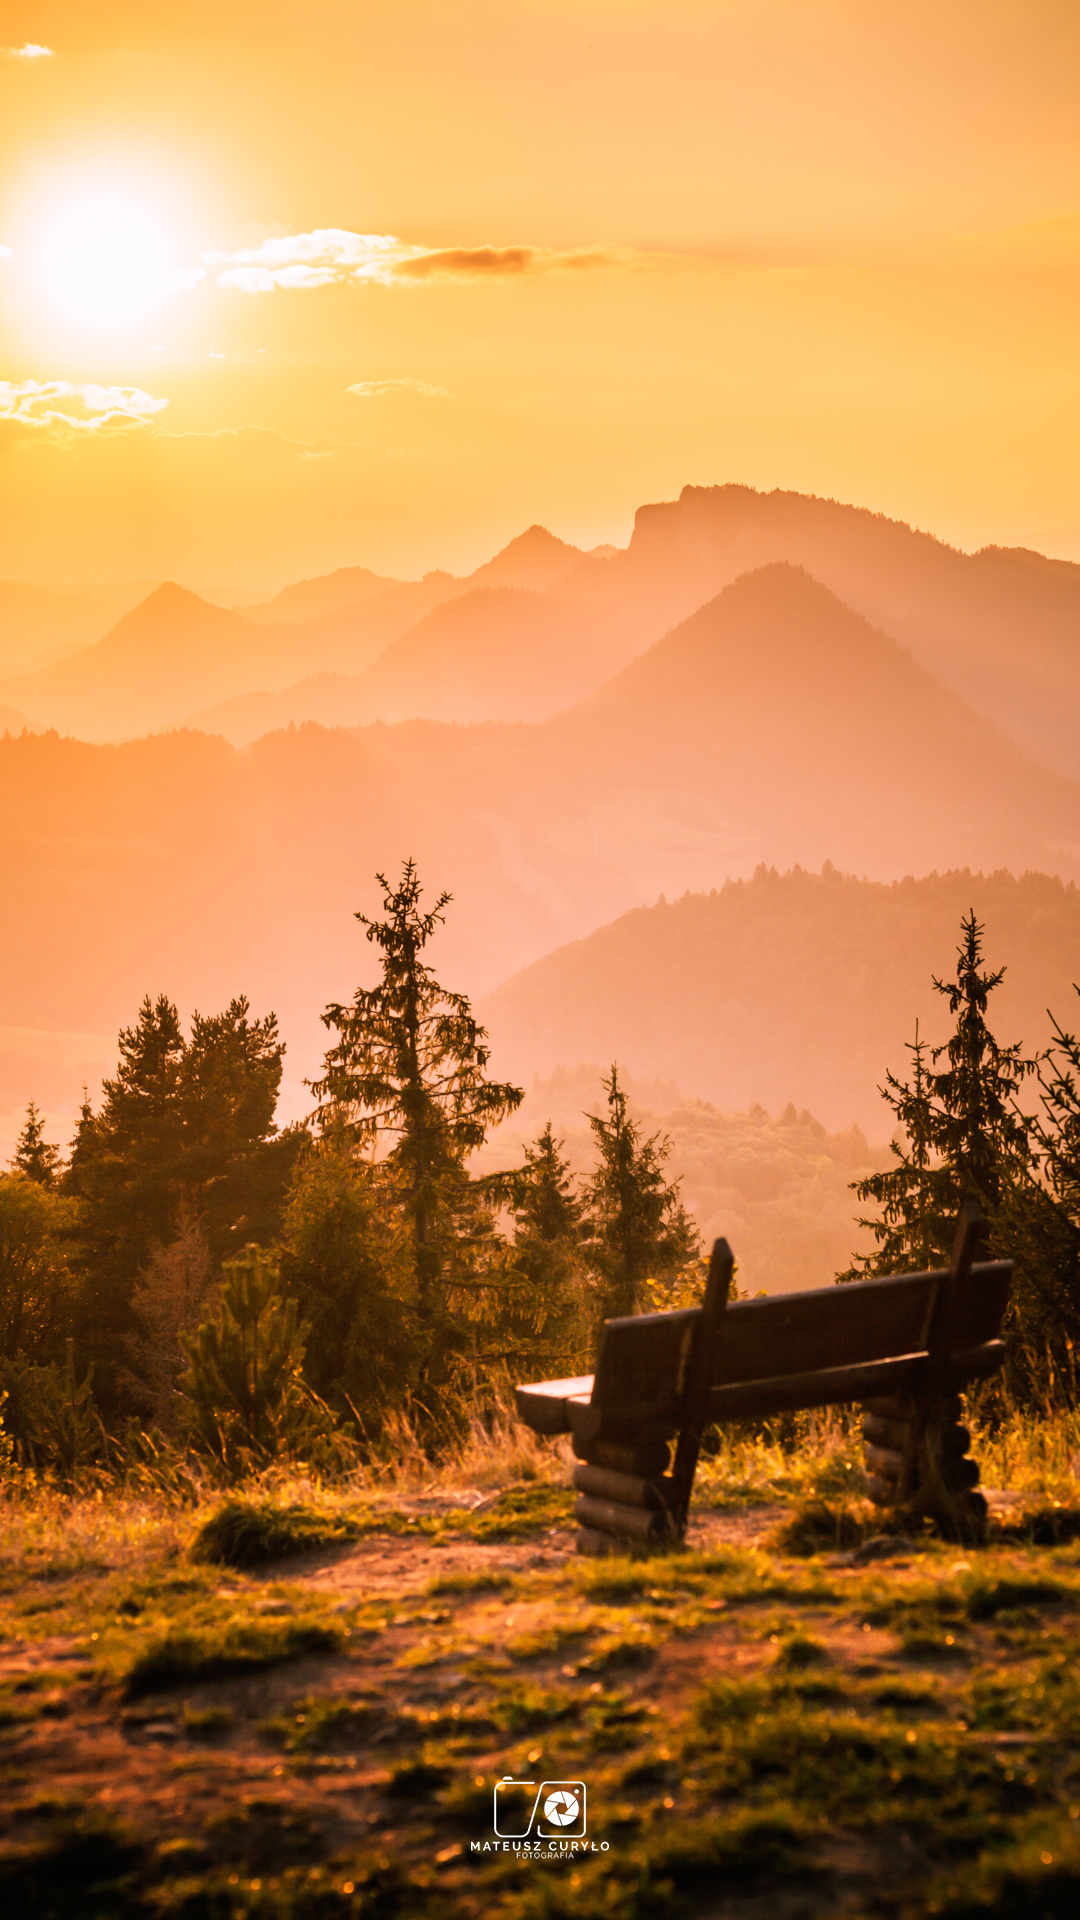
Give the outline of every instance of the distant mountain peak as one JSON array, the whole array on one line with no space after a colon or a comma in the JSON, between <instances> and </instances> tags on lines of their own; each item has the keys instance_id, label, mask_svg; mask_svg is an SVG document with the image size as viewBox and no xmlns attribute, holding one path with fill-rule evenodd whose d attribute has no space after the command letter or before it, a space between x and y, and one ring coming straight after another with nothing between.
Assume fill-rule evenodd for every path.
<instances>
[{"instance_id":1,"label":"distant mountain peak","mask_svg":"<svg viewBox=\"0 0 1080 1920\"><path fill-rule=\"evenodd\" d=\"M213 603L203 599L200 595L174 581L164 581L149 594L133 611L140 611L148 608L167 609L202 607L210 607ZM219 611L231 611L224 609L215 609Z\"/></svg>"},{"instance_id":2,"label":"distant mountain peak","mask_svg":"<svg viewBox=\"0 0 1080 1920\"><path fill-rule=\"evenodd\" d=\"M489 561L476 570L470 577L470 583L484 585L493 584L523 587L541 591L553 585L584 557L582 550L560 539L538 523L534 523L513 539Z\"/></svg>"},{"instance_id":3,"label":"distant mountain peak","mask_svg":"<svg viewBox=\"0 0 1080 1920\"><path fill-rule=\"evenodd\" d=\"M524 550L527 545L533 548L543 546L547 548L556 548L563 552L576 552L580 551L554 535L540 523L533 523L514 539L501 551L505 553L514 550Z\"/></svg>"}]
</instances>

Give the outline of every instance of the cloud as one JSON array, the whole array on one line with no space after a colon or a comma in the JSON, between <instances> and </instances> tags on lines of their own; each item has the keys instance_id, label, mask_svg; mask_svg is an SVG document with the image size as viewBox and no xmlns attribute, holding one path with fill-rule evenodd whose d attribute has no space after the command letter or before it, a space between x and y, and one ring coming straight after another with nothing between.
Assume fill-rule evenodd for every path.
<instances>
[{"instance_id":1,"label":"cloud","mask_svg":"<svg viewBox=\"0 0 1080 1920\"><path fill-rule=\"evenodd\" d=\"M425 397L450 398L447 390L413 377L402 377L379 380L361 381L350 385L345 391L362 398L383 397L397 392L410 391Z\"/></svg>"},{"instance_id":2,"label":"cloud","mask_svg":"<svg viewBox=\"0 0 1080 1920\"><path fill-rule=\"evenodd\" d=\"M55 57L53 49L33 43L26 43L22 47L16 48L12 47L0 49L0 57L30 62L34 62Z\"/></svg>"},{"instance_id":3,"label":"cloud","mask_svg":"<svg viewBox=\"0 0 1080 1920\"><path fill-rule=\"evenodd\" d=\"M306 288L353 280L389 281L393 268L421 248L410 248L392 236L358 234L339 229L319 229L310 233L269 239L259 247L243 249L234 254L210 253L203 256L208 266L218 268L218 283L251 293L269 292L277 288Z\"/></svg>"},{"instance_id":4,"label":"cloud","mask_svg":"<svg viewBox=\"0 0 1080 1920\"><path fill-rule=\"evenodd\" d=\"M477 248L455 248L422 252L400 263L394 270L398 277L418 278L439 277L489 277L614 265L614 255L597 249L581 249L562 252L522 246L502 249L486 246Z\"/></svg>"},{"instance_id":5,"label":"cloud","mask_svg":"<svg viewBox=\"0 0 1080 1920\"><path fill-rule=\"evenodd\" d=\"M0 421L14 422L28 429L51 431L64 436L74 433L93 433L142 426L169 404L167 399L152 396L137 388L65 382L0 381Z\"/></svg>"},{"instance_id":6,"label":"cloud","mask_svg":"<svg viewBox=\"0 0 1080 1920\"><path fill-rule=\"evenodd\" d=\"M390 286L403 280L489 278L617 264L621 256L595 248L561 251L522 246L499 248L489 246L434 249L410 244L390 235L359 234L340 229L323 229L267 240L258 248L243 249L234 254L208 253L202 257L216 271L219 284L249 293L263 293L282 288L301 289L353 282L371 282Z\"/></svg>"},{"instance_id":7,"label":"cloud","mask_svg":"<svg viewBox=\"0 0 1080 1920\"><path fill-rule=\"evenodd\" d=\"M14 249L9 246L0 243L0 258L9 258L14 257Z\"/></svg>"}]
</instances>

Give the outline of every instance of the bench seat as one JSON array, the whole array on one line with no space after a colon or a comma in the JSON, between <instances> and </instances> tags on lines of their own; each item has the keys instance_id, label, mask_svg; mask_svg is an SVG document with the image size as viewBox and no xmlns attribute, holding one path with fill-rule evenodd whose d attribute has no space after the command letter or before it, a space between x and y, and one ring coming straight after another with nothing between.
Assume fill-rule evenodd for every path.
<instances>
[{"instance_id":1,"label":"bench seat","mask_svg":"<svg viewBox=\"0 0 1080 1920\"><path fill-rule=\"evenodd\" d=\"M699 1307L608 1320L602 1330L594 1375L523 1384L515 1390L518 1414L535 1432L549 1437L568 1432L584 1465L574 1476L594 1521L600 1474L622 1474L624 1482L608 1530L636 1539L682 1534L702 1430L710 1424L837 1404L871 1404L874 1419L891 1421L895 1448L873 1445L872 1491L886 1486L889 1461L896 1455L895 1491L898 1498L911 1491L915 1451L933 1409L939 1426L962 1431L946 1416L961 1388L998 1370L1007 1351L999 1335L1013 1280L1011 1261L975 1262L973 1256L985 1225L969 1205L960 1218L951 1267L891 1276L783 1296L726 1303L734 1261L725 1240L715 1243L704 1303ZM680 1444L670 1477L642 1464L675 1436ZM949 1466L953 1479L970 1479L971 1462ZM956 1444L947 1442L943 1452L952 1462ZM641 1510L631 1527L629 1507Z\"/></svg>"}]
</instances>

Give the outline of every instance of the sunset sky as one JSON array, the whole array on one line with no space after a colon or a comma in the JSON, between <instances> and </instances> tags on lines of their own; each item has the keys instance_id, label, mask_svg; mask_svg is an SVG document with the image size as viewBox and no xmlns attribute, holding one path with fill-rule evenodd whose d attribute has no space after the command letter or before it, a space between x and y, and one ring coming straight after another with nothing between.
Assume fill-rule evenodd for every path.
<instances>
[{"instance_id":1,"label":"sunset sky","mask_svg":"<svg viewBox=\"0 0 1080 1920\"><path fill-rule=\"evenodd\" d=\"M458 0L154 3L138 0L1 1L0 100L0 578L47 581L175 578L198 587L262 587L352 563L410 575L436 565L466 571L533 520L583 544L627 538L636 504L727 479L825 494L877 508L964 544L1018 538L1080 559L1080 6L1071 0Z\"/></svg>"}]
</instances>

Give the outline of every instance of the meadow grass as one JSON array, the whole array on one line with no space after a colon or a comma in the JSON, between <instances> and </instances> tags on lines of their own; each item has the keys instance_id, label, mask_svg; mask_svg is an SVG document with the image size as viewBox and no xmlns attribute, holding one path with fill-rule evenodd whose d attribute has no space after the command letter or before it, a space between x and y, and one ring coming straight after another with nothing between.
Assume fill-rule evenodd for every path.
<instances>
[{"instance_id":1,"label":"meadow grass","mask_svg":"<svg viewBox=\"0 0 1080 1920\"><path fill-rule=\"evenodd\" d=\"M854 1423L824 1415L775 1432L723 1437L705 1464L698 1508L708 1518L759 1511L759 1532L662 1558L591 1560L568 1556L567 1456L501 1424L484 1459L478 1428L443 1462L383 1459L332 1484L298 1467L281 1467L228 1494L193 1475L165 1490L99 1486L71 1496L23 1482L0 1501L0 1911L68 1920L473 1920L667 1920L699 1913L902 1920L1068 1916L1080 1903L1080 1545L1069 1529L1080 1514L1071 1419L1009 1419L974 1438L985 1481L1010 1496L985 1542L959 1545L923 1532L889 1559L856 1564L850 1549L883 1523L865 1500ZM493 1784L503 1777L587 1781L592 1851L537 1862L492 1847ZM410 1554L425 1556L423 1581L397 1591L379 1568L408 1569Z\"/></svg>"}]
</instances>

